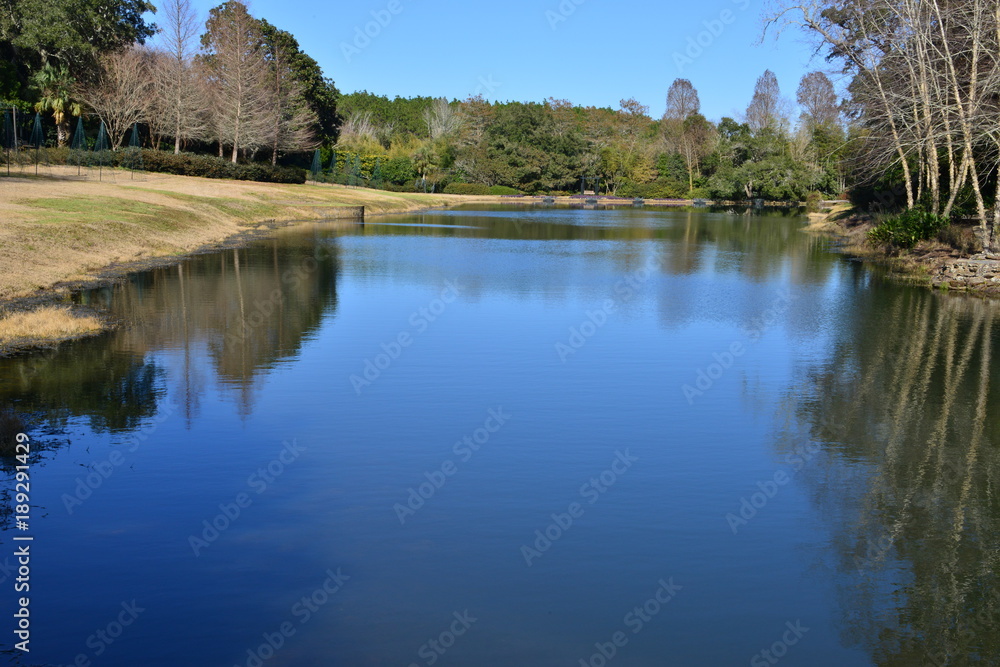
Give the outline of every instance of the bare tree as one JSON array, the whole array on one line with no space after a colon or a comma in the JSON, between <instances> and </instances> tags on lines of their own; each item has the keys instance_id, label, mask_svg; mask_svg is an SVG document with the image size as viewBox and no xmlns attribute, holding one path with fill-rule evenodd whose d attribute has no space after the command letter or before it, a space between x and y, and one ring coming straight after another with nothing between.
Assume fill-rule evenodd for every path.
<instances>
[{"instance_id":1,"label":"bare tree","mask_svg":"<svg viewBox=\"0 0 1000 667\"><path fill-rule=\"evenodd\" d=\"M337 145L338 149L367 154L383 152L384 148L379 139L381 131L372 120L370 112L355 112L346 117L340 129L340 133Z\"/></svg>"},{"instance_id":2,"label":"bare tree","mask_svg":"<svg viewBox=\"0 0 1000 667\"><path fill-rule=\"evenodd\" d=\"M452 134L459 128L460 116L444 96L434 100L424 112L423 117L428 128L429 136L432 141Z\"/></svg>"},{"instance_id":3,"label":"bare tree","mask_svg":"<svg viewBox=\"0 0 1000 667\"><path fill-rule=\"evenodd\" d=\"M207 31L202 37L203 55L210 89L213 93L213 126L221 146L231 147L231 162L237 162L241 150L253 150L267 144L273 135L273 99L270 86L270 76L257 21L250 15L245 4L236 0L230 0L211 11L206 25Z\"/></svg>"},{"instance_id":4,"label":"bare tree","mask_svg":"<svg viewBox=\"0 0 1000 667\"><path fill-rule=\"evenodd\" d=\"M106 54L99 61L100 73L93 83L81 87L80 97L98 116L105 123L112 149L116 150L120 147L126 133L136 123L147 120L153 89L148 52L138 46L123 51Z\"/></svg>"},{"instance_id":5,"label":"bare tree","mask_svg":"<svg viewBox=\"0 0 1000 667\"><path fill-rule=\"evenodd\" d=\"M802 76L797 93L797 100L803 109L804 119L808 127L813 127L837 124L839 116L838 98L833 85L827 75L819 71L814 71Z\"/></svg>"},{"instance_id":6,"label":"bare tree","mask_svg":"<svg viewBox=\"0 0 1000 667\"><path fill-rule=\"evenodd\" d=\"M156 134L168 134L174 137L174 153L179 153L186 141L206 136L208 124L207 112L209 100L200 76L194 64L198 24L197 16L188 0L165 0L161 8L163 13L162 32L163 49L156 61L154 76L156 87L155 113L150 116L151 126Z\"/></svg>"},{"instance_id":7,"label":"bare tree","mask_svg":"<svg viewBox=\"0 0 1000 667\"><path fill-rule=\"evenodd\" d=\"M755 89L752 99L746 111L746 121L752 131L757 132L766 129L780 129L783 119L782 115L783 107L778 81L774 73L770 70L766 70L756 81Z\"/></svg>"},{"instance_id":8,"label":"bare tree","mask_svg":"<svg viewBox=\"0 0 1000 667\"><path fill-rule=\"evenodd\" d=\"M700 102L697 91L689 79L674 79L668 90L666 101L665 119L684 121L691 115L700 111Z\"/></svg>"}]
</instances>

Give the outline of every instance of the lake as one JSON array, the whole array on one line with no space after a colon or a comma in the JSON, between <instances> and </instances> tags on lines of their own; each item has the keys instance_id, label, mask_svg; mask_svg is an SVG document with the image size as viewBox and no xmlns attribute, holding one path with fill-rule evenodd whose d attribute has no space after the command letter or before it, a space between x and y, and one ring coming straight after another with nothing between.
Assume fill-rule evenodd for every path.
<instances>
[{"instance_id":1,"label":"lake","mask_svg":"<svg viewBox=\"0 0 1000 667\"><path fill-rule=\"evenodd\" d=\"M1000 546L1000 416L997 303L897 284L833 252L828 240L805 233L803 217L749 212L496 206L371 218L364 224L312 223L286 228L246 248L203 254L74 297L108 312L123 326L100 337L0 362L0 400L31 416L31 651L18 665L162 665L415 665L940 665L995 664L1000 658L1000 588L995 567ZM5 514L0 578L14 585L14 518ZM3 489L13 491L13 463L7 462Z\"/></svg>"}]
</instances>

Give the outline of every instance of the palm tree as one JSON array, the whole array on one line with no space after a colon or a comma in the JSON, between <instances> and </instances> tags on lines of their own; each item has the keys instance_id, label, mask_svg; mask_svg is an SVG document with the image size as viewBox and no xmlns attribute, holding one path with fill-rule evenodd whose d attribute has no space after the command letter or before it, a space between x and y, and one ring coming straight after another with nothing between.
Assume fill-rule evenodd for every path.
<instances>
[{"instance_id":1,"label":"palm tree","mask_svg":"<svg viewBox=\"0 0 1000 667\"><path fill-rule=\"evenodd\" d=\"M412 157L413 163L420 176L423 183L425 183L429 172L436 166L437 161L437 157L433 148L429 143L419 147Z\"/></svg>"},{"instance_id":2,"label":"palm tree","mask_svg":"<svg viewBox=\"0 0 1000 667\"><path fill-rule=\"evenodd\" d=\"M71 100L72 91L75 81L64 64L57 68L47 62L40 71L34 77L35 83L41 94L41 98L34 107L38 113L51 111L57 128L57 138L58 146L62 147L67 144L69 135L69 123L67 117L67 112L75 117L82 114L81 103Z\"/></svg>"}]
</instances>

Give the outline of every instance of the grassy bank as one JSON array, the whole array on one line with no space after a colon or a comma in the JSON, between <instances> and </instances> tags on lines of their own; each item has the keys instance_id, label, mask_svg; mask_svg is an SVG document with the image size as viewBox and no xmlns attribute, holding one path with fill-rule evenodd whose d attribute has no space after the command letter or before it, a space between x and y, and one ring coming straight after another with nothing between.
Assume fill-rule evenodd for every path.
<instances>
[{"instance_id":1,"label":"grassy bank","mask_svg":"<svg viewBox=\"0 0 1000 667\"><path fill-rule=\"evenodd\" d=\"M72 336L54 324L58 313L43 310L34 315L24 315L33 299L52 300L67 294L74 285L141 267L143 261L176 257L284 222L336 217L339 208L364 205L367 215L404 212L473 202L497 202L499 198L389 192L322 184L293 185L220 180L147 173L134 180L128 172L104 170L102 181L78 179L76 167L50 167L46 176L16 176L0 178L0 314L0 351L12 349L18 340L57 340ZM63 320L59 326L82 326L80 322ZM94 331L89 325L79 335ZM79 319L67 311L65 317ZM17 320L9 319L17 311Z\"/></svg>"},{"instance_id":2,"label":"grassy bank","mask_svg":"<svg viewBox=\"0 0 1000 667\"><path fill-rule=\"evenodd\" d=\"M92 315L73 312L69 306L44 306L29 310L12 312L0 317L0 353L5 351L50 344L61 341L92 335L104 331L105 323L100 319Z\"/></svg>"},{"instance_id":3,"label":"grassy bank","mask_svg":"<svg viewBox=\"0 0 1000 667\"><path fill-rule=\"evenodd\" d=\"M146 173L141 180L131 180L128 172L104 172L104 181L70 179L77 169L51 167L54 177L0 177L0 265L6 269L0 275L0 302L33 295L62 283L91 279L108 265L151 257L183 254L217 242L267 221L314 220L332 216L338 207L365 205L367 214L394 213L475 201L498 201L492 197L398 193L320 184L292 185L218 180Z\"/></svg>"}]
</instances>

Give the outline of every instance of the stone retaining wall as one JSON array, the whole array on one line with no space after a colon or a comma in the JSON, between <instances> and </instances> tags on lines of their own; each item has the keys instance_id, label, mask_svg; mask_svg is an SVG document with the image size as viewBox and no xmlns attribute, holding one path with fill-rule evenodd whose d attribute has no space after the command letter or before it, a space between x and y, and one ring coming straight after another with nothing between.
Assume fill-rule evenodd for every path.
<instances>
[{"instance_id":1,"label":"stone retaining wall","mask_svg":"<svg viewBox=\"0 0 1000 667\"><path fill-rule=\"evenodd\" d=\"M971 258L946 261L939 268L932 281L936 286L946 282L953 287L967 287L986 288L995 287L1000 289L1000 260Z\"/></svg>"}]
</instances>

